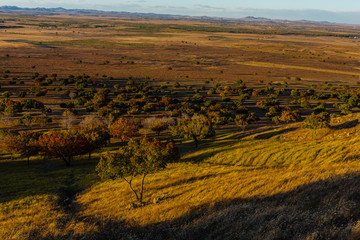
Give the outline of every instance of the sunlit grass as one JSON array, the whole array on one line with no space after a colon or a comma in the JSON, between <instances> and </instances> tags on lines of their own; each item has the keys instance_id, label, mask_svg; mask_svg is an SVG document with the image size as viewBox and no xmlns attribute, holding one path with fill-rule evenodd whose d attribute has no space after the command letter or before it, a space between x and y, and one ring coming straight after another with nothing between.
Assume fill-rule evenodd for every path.
<instances>
[{"instance_id":1,"label":"sunlit grass","mask_svg":"<svg viewBox=\"0 0 360 240\"><path fill-rule=\"evenodd\" d=\"M341 234L348 237L358 215L356 210L358 206L352 195L360 191L360 162L356 161L359 151L359 137L356 133L349 137L345 132L356 132L359 125L349 129L333 129L320 131L314 140L312 131L300 129L295 125L242 137L242 133L226 134L219 134L216 139L202 142L199 149L195 149L187 143L186 152L179 163L172 163L163 171L150 175L146 178L144 199L146 203L143 207L133 208L132 203L136 203L135 198L126 183L120 180L100 182L94 170L98 155L90 162L84 157L74 161L74 166L70 168L61 167L61 162L57 162L50 171L42 171L43 163L40 159L33 159L29 168L23 161L2 160L1 182L8 182L7 186L2 186L0 209L0 225L5 226L0 233L5 239L42 238L65 238L70 236L92 238L99 236L116 237L143 236L155 236L163 234L178 234L175 239L194 238L211 234L234 227L238 235L247 238L261 238L261 230L249 228L252 222L262 226L267 226L268 230L262 230L274 238L279 237L286 238L288 233L279 227L281 222L292 224L295 232L300 231L299 218L311 225L302 235L307 238L317 231L326 234L320 225L335 226L331 221L332 216L338 216L349 224L346 228L341 228L339 233L334 230L326 230L332 234ZM61 191L64 187L77 190L70 210L61 205ZM302 132L307 140L289 140L291 136L298 136ZM137 229L136 233L123 232L127 229ZM229 235L223 234L224 238L231 239L234 233ZM217 228L212 225L220 222L224 223ZM140 180L135 178L134 185L138 186ZM153 233L146 229L159 229ZM161 198L156 204L153 198ZM113 145L105 150L114 150Z\"/></svg>"},{"instance_id":2,"label":"sunlit grass","mask_svg":"<svg viewBox=\"0 0 360 240\"><path fill-rule=\"evenodd\" d=\"M304 70L321 72L332 73L350 75L360 75L360 73L356 72L343 71L339 70L326 69L310 67L300 66L291 65L281 64L272 63L264 62L257 62L251 61L253 62L239 62L238 64L250 66L261 67L276 68L285 69L292 68L290 69L295 69Z\"/></svg>"},{"instance_id":3,"label":"sunlit grass","mask_svg":"<svg viewBox=\"0 0 360 240\"><path fill-rule=\"evenodd\" d=\"M155 46L154 44L150 43L146 43L138 42L140 43L134 42L120 42L104 41L96 39L87 39L85 40L78 40L58 41L51 41L41 42L40 45L49 46L71 46L82 47L103 48L111 48L130 47L148 47Z\"/></svg>"}]
</instances>

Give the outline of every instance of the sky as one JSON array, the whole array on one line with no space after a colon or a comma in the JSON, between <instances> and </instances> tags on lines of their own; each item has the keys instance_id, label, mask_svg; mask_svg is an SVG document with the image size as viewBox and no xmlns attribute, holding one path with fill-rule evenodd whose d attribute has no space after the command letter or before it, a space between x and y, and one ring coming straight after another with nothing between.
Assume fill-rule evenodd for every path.
<instances>
[{"instance_id":1,"label":"sky","mask_svg":"<svg viewBox=\"0 0 360 240\"><path fill-rule=\"evenodd\" d=\"M123 11L134 12L151 13L174 14L196 16L215 16L222 17L239 18L248 16L263 17L278 19L300 20L304 19L308 20L338 22L360 24L360 0L269 0L183 0L179 1L159 0L62 0L0 0L0 5L4 5L24 7L56 7L90 9L113 11Z\"/></svg>"}]
</instances>

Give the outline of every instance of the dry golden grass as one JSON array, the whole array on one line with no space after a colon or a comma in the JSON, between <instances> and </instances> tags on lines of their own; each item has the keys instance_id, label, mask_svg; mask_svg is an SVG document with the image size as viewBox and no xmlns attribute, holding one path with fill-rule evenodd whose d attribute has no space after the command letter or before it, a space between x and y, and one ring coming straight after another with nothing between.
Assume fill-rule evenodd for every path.
<instances>
[{"instance_id":1,"label":"dry golden grass","mask_svg":"<svg viewBox=\"0 0 360 240\"><path fill-rule=\"evenodd\" d=\"M332 124L338 126L328 130L318 130L315 139L312 131L299 128L299 123L241 138L241 133L220 135L212 142L202 143L199 150L183 155L182 162L169 164L166 170L150 175L146 180L145 199L148 204L139 208L128 208L135 199L125 182L119 180L90 184L98 181L93 163L76 167L45 172L40 162L35 162L29 169L21 161L11 162L2 154L0 178L7 182L3 187L5 194L0 193L0 239L334 239L359 238L360 200L359 127L356 120L358 116L354 115ZM1 70L9 69L12 75L17 75L28 84L31 73L49 74L58 73L60 78L72 74L90 74L96 81L103 81L102 74L116 78L110 85L131 76L142 79L147 76L159 81L174 81L198 87L210 77L224 84L231 83L240 78L250 87L258 87L258 80L279 82L285 80L294 87L325 81L354 86L359 72L357 61L360 57L354 50L360 43L347 38L248 34L189 31L166 28L159 30L130 31L126 25L137 21L81 16L73 18L77 21L73 26L50 29L37 27L37 22L65 21L69 16L22 18L36 24L0 32L0 58L3 64ZM79 28L74 25L90 22L115 23L115 28ZM41 101L59 111L58 104L64 97L52 98L53 90ZM173 24L214 26L209 23L182 21L168 21ZM160 20L136 22L150 24L164 24ZM67 180L73 174L73 182L60 186L59 182ZM18 90L19 86L3 85L11 90ZM297 76L312 80L294 81ZM67 198L61 195L68 191L72 194ZM152 201L157 197L162 198L158 204ZM249 26L259 30L264 26ZM341 32L350 31L344 27ZM7 126L2 121L0 127Z\"/></svg>"},{"instance_id":2,"label":"dry golden grass","mask_svg":"<svg viewBox=\"0 0 360 240\"><path fill-rule=\"evenodd\" d=\"M115 239L129 238L138 239L232 239L236 238L251 239L320 239L339 239L356 238L358 231L357 222L360 218L360 162L350 161L336 155L342 152L356 153L357 136L347 136L331 141L325 140L325 136L308 142L291 140L280 142L279 138L289 134L273 130L238 140L229 140L228 135L220 135L214 142L202 143L202 148L183 157L183 162L170 164L165 170L148 176L146 180L145 198L147 202L145 206L137 208L129 207L136 200L126 183L120 180L99 183L79 193L70 205L63 206L55 194L48 197L31 197L19 204L19 200L1 204L0 223L4 227L0 235L5 239L65 239L69 238L82 239L110 238ZM235 165L245 157L238 157L245 152L251 152L258 155L258 163L247 167ZM265 154L272 151L271 146L278 152L296 152L300 159L294 155L281 156L287 161L274 163L278 157L270 158ZM312 149L332 150L328 155L319 154L315 159L310 157ZM329 131L340 133L350 129L333 129ZM352 120L356 115L344 119L344 124ZM160 202L154 203L153 198L161 197ZM304 130L299 129L291 133L295 135ZM299 164L287 164L296 160ZM65 168L59 173L66 174Z\"/></svg>"},{"instance_id":3,"label":"dry golden grass","mask_svg":"<svg viewBox=\"0 0 360 240\"><path fill-rule=\"evenodd\" d=\"M129 210L127 208L134 198L129 190L127 185L121 181L111 182L106 182L95 187L89 191L79 196L78 201L81 205L86 206L82 213L88 217L99 215L117 218L142 226L158 223L170 221L188 214L194 209L206 204L210 208L215 205L242 199L250 199L256 197L270 197L275 195L289 192L308 184L314 183L347 174L357 174L360 169L360 163L355 163L351 164L338 164L326 166L312 167L297 169L298 168L264 169L253 169L249 170L240 168L228 167L213 167L202 164L198 165L173 165L159 176L155 175L148 178L147 183L146 196L149 201L155 197L165 196L164 201L158 204L154 204L150 203L145 207ZM188 173L190 168L193 173Z\"/></svg>"},{"instance_id":4,"label":"dry golden grass","mask_svg":"<svg viewBox=\"0 0 360 240\"><path fill-rule=\"evenodd\" d=\"M61 236L62 229L59 226L58 222L64 215L51 204L52 200L44 198L34 198L28 205L17 208L17 207L0 210L0 235L2 239L27 239L48 238Z\"/></svg>"},{"instance_id":5,"label":"dry golden grass","mask_svg":"<svg viewBox=\"0 0 360 240\"><path fill-rule=\"evenodd\" d=\"M297 69L311 71L323 72L330 73L342 74L349 75L359 75L360 77L360 73L358 72L350 72L337 70L325 69L316 68L310 67L299 66L280 64L264 62L239 62L239 64L244 65L260 67L273 68L278 68L282 69L287 68Z\"/></svg>"},{"instance_id":6,"label":"dry golden grass","mask_svg":"<svg viewBox=\"0 0 360 240\"><path fill-rule=\"evenodd\" d=\"M5 239L45 239L49 238L62 239L97 239L101 237L107 239L120 239L124 238L143 239L234 239L234 237L242 239L340 239L357 238L359 229L357 222L360 218L360 163L356 160L359 153L358 142L359 125L352 123L358 118L356 114L332 120L335 128L318 133L316 140L311 139L312 131L299 128L297 123L278 129L267 131L236 140L235 136L224 134L209 142L202 143L197 151L184 155L181 162L170 164L165 170L148 176L146 180L145 199L146 205L138 208L130 207L135 199L127 184L120 180L98 183L77 194L69 205L63 205L55 193L46 197L36 196L14 200L0 204L0 225L5 226L0 234ZM85 169L76 167L71 174L65 168L59 172L66 182L66 175L75 177ZM292 136L300 136L306 130L310 136L288 140ZM85 175L75 182L84 184ZM250 163L246 160L251 157L257 160ZM156 203L152 200L159 197L160 201ZM139 184L139 179L135 179L135 184ZM51 176L56 177L55 171Z\"/></svg>"},{"instance_id":7,"label":"dry golden grass","mask_svg":"<svg viewBox=\"0 0 360 240\"><path fill-rule=\"evenodd\" d=\"M57 205L57 197L39 197L37 198L33 198L26 204L19 207L13 207L15 206L0 209L0 226L1 224L0 233L1 239L5 240L10 239L64 239L75 238L89 234L95 234L98 230L95 224L84 221L80 221L75 218L71 212L67 212Z\"/></svg>"},{"instance_id":8,"label":"dry golden grass","mask_svg":"<svg viewBox=\"0 0 360 240\"><path fill-rule=\"evenodd\" d=\"M286 231L277 224L297 224L289 227L303 238L316 234L324 236L341 232L342 236L349 236L351 228L351 221L343 229L333 230L339 226L330 219L335 216L350 220L357 216L357 200L352 198L352 194L359 192L359 163L341 164L302 168L260 169L249 169L201 164L190 164L180 163L171 165L164 172L150 176L147 180L146 197L149 201L152 197L164 196L163 200L156 204L150 202L142 208L129 209L128 206L134 199L127 185L120 181L102 183L79 195L74 205L79 207L68 212L57 205L54 198L45 198L35 199L27 205L7 209L0 212L1 233L2 239L66 239L70 237L76 239L96 239L100 236L115 236L119 239L125 236L136 236L135 239L151 238L188 239L211 238L232 239L236 236L254 239L267 235L266 239L272 239L283 236L291 236L291 232ZM327 227L334 225L334 229L322 229L320 225L323 220ZM254 229L243 229L249 224L258 224ZM300 219L311 222L312 228L300 222ZM356 234L357 228L355 226L352 235ZM307 226L307 230L301 230L302 226ZM129 233L125 228L132 229ZM258 228L268 226L264 229Z\"/></svg>"}]
</instances>

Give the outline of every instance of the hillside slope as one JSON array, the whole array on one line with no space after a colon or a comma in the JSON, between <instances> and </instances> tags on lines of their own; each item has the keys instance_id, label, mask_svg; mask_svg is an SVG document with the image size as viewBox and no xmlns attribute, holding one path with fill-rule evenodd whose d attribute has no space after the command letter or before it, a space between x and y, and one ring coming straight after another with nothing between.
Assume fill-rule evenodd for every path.
<instances>
[{"instance_id":1,"label":"hillside slope","mask_svg":"<svg viewBox=\"0 0 360 240\"><path fill-rule=\"evenodd\" d=\"M186 154L179 163L171 163L166 170L150 175L146 180L145 199L148 203L143 207L135 208L129 206L135 199L125 182L119 181L100 182L84 190L75 188L81 185L81 180L75 175L80 174L76 166L71 170L64 170L60 173L64 182L62 191L16 199L1 203L0 212L0 236L4 239L134 239L335 239L359 239L360 235L360 168L358 143L360 139L358 132L357 114L334 120L332 129L317 131L315 138L311 130L304 130L295 124L243 137L243 132L236 135L220 134L215 140L200 144L200 149ZM86 175L89 180L98 181L90 169ZM153 198L160 198L155 204Z\"/></svg>"}]
</instances>

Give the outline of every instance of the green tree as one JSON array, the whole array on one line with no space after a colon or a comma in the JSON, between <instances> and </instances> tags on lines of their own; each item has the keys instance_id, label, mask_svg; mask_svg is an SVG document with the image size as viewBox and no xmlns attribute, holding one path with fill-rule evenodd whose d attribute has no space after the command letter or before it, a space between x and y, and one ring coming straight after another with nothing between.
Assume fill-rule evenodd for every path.
<instances>
[{"instance_id":1,"label":"green tree","mask_svg":"<svg viewBox=\"0 0 360 240\"><path fill-rule=\"evenodd\" d=\"M144 124L146 126L152 131L156 133L159 136L161 132L166 130L170 127L169 126L173 124L174 120L171 118L158 118L152 117L154 118L149 118L145 119Z\"/></svg>"},{"instance_id":2,"label":"green tree","mask_svg":"<svg viewBox=\"0 0 360 240\"><path fill-rule=\"evenodd\" d=\"M178 151L175 150L176 147L172 143L166 144L161 143L158 139L154 139L151 141L145 137L140 140L131 139L126 146L120 148L117 152L113 153L109 152L101 156L100 160L96 168L96 170L102 179L123 179L129 186L131 190L140 204L143 204L143 198L145 177L149 174L164 169L169 161L178 159L179 157ZM140 186L136 188L133 184L133 179L138 176L141 176L141 181Z\"/></svg>"},{"instance_id":3,"label":"green tree","mask_svg":"<svg viewBox=\"0 0 360 240\"><path fill-rule=\"evenodd\" d=\"M17 137L17 151L22 157L26 157L27 159L27 163L29 166L30 162L30 157L38 155L39 151L40 151L40 147L37 142L38 138L39 138L40 134L35 132L29 131L23 131L25 132L20 132L18 136Z\"/></svg>"},{"instance_id":4,"label":"green tree","mask_svg":"<svg viewBox=\"0 0 360 240\"><path fill-rule=\"evenodd\" d=\"M103 124L94 122L82 127L78 128L79 134L83 135L86 139L88 143L88 148L87 150L89 155L89 159L91 159L91 153L96 150L100 149L108 143L110 139L110 136L109 129L105 126Z\"/></svg>"},{"instance_id":5,"label":"green tree","mask_svg":"<svg viewBox=\"0 0 360 240\"><path fill-rule=\"evenodd\" d=\"M248 124L249 126L249 121L246 115L244 114L238 114L240 115L236 115L235 120L236 125L240 127L240 129L241 127L243 132Z\"/></svg>"},{"instance_id":6,"label":"green tree","mask_svg":"<svg viewBox=\"0 0 360 240\"><path fill-rule=\"evenodd\" d=\"M322 112L318 114L317 115L313 113L309 116L306 117L303 123L303 126L301 127L314 130L314 137L315 139L317 129L328 128L330 125L330 116L328 112Z\"/></svg>"},{"instance_id":7,"label":"green tree","mask_svg":"<svg viewBox=\"0 0 360 240\"><path fill-rule=\"evenodd\" d=\"M182 137L180 138L186 139L190 139L194 140L195 146L196 147L198 147L199 141L203 139L211 137L215 135L215 130L212 123L211 119L208 118L204 116L194 116L194 117L181 120L180 120L176 126L171 127L171 131L173 136Z\"/></svg>"}]
</instances>

